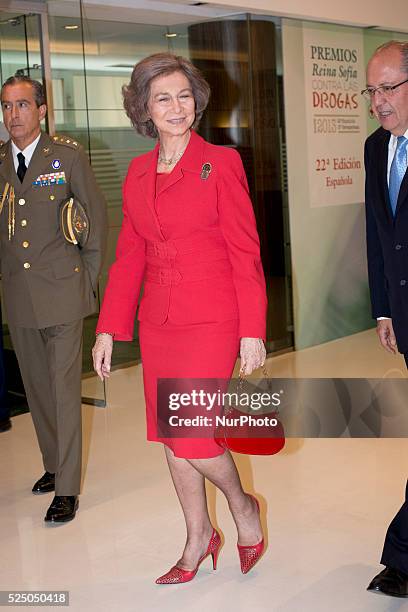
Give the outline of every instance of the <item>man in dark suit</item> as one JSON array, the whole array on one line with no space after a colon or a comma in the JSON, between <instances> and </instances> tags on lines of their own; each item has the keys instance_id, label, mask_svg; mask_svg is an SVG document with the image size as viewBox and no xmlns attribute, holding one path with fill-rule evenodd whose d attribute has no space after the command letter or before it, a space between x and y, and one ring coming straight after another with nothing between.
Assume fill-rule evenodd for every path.
<instances>
[{"instance_id":1,"label":"man in dark suit","mask_svg":"<svg viewBox=\"0 0 408 612\"><path fill-rule=\"evenodd\" d=\"M55 492L55 496L46 514L45 521L64 522L76 517L81 477L81 386L83 318L95 311L98 277L105 247L107 226L105 201L96 183L86 155L78 143L69 137L55 136L51 138L40 130L40 122L46 115L45 99L41 84L26 77L11 77L2 85L1 100L4 122L11 139L0 148L0 230L2 289L8 323L44 463L45 473L33 486L33 493ZM89 237L82 248L68 241L61 225L61 209L70 197L78 198L86 212L89 224Z\"/></svg>"},{"instance_id":2,"label":"man in dark suit","mask_svg":"<svg viewBox=\"0 0 408 612\"><path fill-rule=\"evenodd\" d=\"M408 44L392 41L378 48L370 60L367 69L367 88L364 93L370 103L372 113L382 126L366 140L365 151L366 185L366 213L368 268L373 317L377 319L377 333L382 346L391 353L398 351L404 354L405 360L408 366L408 177L407 166L408 124ZM408 597L408 485L405 501L388 528L381 561L386 568L371 581L368 590L379 591L392 596Z\"/></svg>"}]
</instances>

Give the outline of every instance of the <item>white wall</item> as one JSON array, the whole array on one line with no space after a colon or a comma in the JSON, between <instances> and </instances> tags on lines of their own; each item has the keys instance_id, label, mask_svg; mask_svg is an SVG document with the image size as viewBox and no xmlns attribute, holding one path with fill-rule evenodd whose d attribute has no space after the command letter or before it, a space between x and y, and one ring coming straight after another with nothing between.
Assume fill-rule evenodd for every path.
<instances>
[{"instance_id":1,"label":"white wall","mask_svg":"<svg viewBox=\"0 0 408 612\"><path fill-rule=\"evenodd\" d=\"M390 0L386 2L378 0L341 0L288 0L207 0L208 4L222 5L228 7L234 6L243 11L268 13L273 15L312 20L333 22L352 25L367 26L375 26L396 31L408 32L408 0Z\"/></svg>"},{"instance_id":2,"label":"white wall","mask_svg":"<svg viewBox=\"0 0 408 612\"><path fill-rule=\"evenodd\" d=\"M282 20L284 89L288 174L293 293L295 344L297 349L308 347L364 330L372 325L368 291L365 246L365 220L363 203L312 208L309 191L309 166L307 159L308 149L306 112L305 87L303 37L302 21ZM347 33L351 28L341 26L327 25L321 27L336 34L341 30Z\"/></svg>"}]
</instances>

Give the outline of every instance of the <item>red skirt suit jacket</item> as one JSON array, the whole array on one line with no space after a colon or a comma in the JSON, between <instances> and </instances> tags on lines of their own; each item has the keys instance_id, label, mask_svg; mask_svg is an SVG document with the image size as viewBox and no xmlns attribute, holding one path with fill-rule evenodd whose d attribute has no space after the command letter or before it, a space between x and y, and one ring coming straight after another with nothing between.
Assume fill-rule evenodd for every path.
<instances>
[{"instance_id":1,"label":"red skirt suit jacket","mask_svg":"<svg viewBox=\"0 0 408 612\"><path fill-rule=\"evenodd\" d=\"M152 151L134 159L131 163L123 187L123 222L118 241L115 261L111 267L96 332L113 332L116 340L130 341L133 336L134 323L141 287L144 280L144 290L137 319L159 326L167 322L178 325L200 324L239 319L239 337L257 337L265 339L266 299L265 282L260 255L257 229L245 174L240 156L235 150L210 144L193 131L186 150L160 191L156 193L158 146ZM202 172L203 164L212 164L207 179Z\"/></svg>"}]
</instances>

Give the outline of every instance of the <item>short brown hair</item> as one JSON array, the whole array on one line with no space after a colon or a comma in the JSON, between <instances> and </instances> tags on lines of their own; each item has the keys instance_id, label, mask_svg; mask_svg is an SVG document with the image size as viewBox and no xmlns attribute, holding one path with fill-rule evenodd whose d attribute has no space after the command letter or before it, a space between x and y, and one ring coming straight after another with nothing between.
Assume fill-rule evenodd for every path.
<instances>
[{"instance_id":1,"label":"short brown hair","mask_svg":"<svg viewBox=\"0 0 408 612\"><path fill-rule=\"evenodd\" d=\"M144 136L157 138L158 134L156 127L148 115L148 105L152 80L157 77L171 74L175 72L181 72L189 80L195 102L195 120L192 126L193 129L197 127L207 105L210 94L210 87L199 70L188 60L181 56L177 56L169 53L156 53L145 58L135 65L129 85L123 86L122 91L125 110L137 132Z\"/></svg>"},{"instance_id":2,"label":"short brown hair","mask_svg":"<svg viewBox=\"0 0 408 612\"><path fill-rule=\"evenodd\" d=\"M21 83L28 83L32 88L35 101L37 107L46 104L44 89L42 84L38 81L30 78L30 77L22 75L16 75L8 78L3 84L1 90L1 94L6 86L12 86Z\"/></svg>"}]
</instances>

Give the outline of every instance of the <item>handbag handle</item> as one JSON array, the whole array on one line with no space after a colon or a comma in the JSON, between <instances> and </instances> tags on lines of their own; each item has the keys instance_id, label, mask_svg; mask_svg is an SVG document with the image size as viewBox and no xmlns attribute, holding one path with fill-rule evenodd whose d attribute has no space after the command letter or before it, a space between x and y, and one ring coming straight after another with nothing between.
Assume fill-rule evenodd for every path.
<instances>
[{"instance_id":1,"label":"handbag handle","mask_svg":"<svg viewBox=\"0 0 408 612\"><path fill-rule=\"evenodd\" d=\"M245 382L249 380L244 375L240 370L239 375L239 381L237 385L237 389L238 393L240 393L244 392L245 386ZM270 375L266 366L264 362L264 364L262 367L262 373L267 382L267 387L268 391L272 392L272 384ZM279 411L277 408L274 412L278 413L279 415Z\"/></svg>"}]
</instances>

